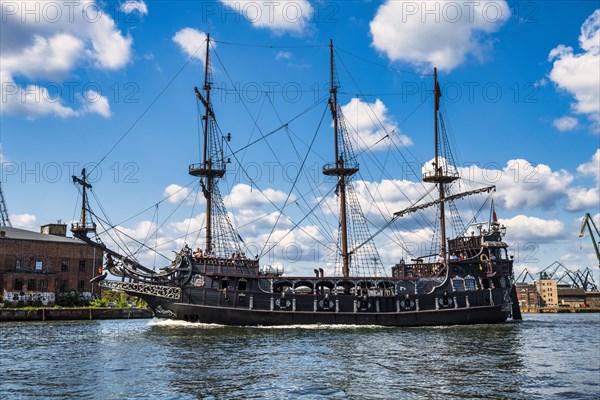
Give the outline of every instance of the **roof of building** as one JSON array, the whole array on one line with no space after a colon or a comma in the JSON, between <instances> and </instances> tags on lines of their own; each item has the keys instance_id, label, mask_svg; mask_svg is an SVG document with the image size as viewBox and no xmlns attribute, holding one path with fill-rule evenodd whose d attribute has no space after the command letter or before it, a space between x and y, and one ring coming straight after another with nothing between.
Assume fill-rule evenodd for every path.
<instances>
[{"instance_id":1,"label":"roof of building","mask_svg":"<svg viewBox=\"0 0 600 400\"><path fill-rule=\"evenodd\" d=\"M573 295L580 296L585 294L585 290L582 288L560 288L559 287L558 292L560 296L566 296Z\"/></svg>"},{"instance_id":2,"label":"roof of building","mask_svg":"<svg viewBox=\"0 0 600 400\"><path fill-rule=\"evenodd\" d=\"M80 244L85 244L85 242L75 238L58 236L20 229L11 227L1 226L0 231L5 231L5 238L0 237L0 240L5 239L27 240L36 241L42 241L59 243Z\"/></svg>"}]
</instances>

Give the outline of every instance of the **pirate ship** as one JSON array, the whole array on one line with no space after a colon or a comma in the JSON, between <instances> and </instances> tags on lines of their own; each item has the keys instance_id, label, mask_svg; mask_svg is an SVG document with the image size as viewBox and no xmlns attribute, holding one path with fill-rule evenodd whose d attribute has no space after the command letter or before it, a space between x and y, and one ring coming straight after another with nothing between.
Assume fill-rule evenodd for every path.
<instances>
[{"instance_id":1,"label":"pirate ship","mask_svg":"<svg viewBox=\"0 0 600 400\"><path fill-rule=\"evenodd\" d=\"M446 239L446 208L455 209L454 201L467 196L494 191L494 186L453 194L449 190L460 177L452 163L439 106L441 92L434 69L434 156L431 169L423 172L423 181L435 189L436 195L432 201L416 204L391 216L393 220L430 208L437 209L436 226L440 236L440 252L394 264L388 274L382 267L352 186L352 178L360 170L338 100L338 85L336 81L333 43L330 41L330 83L328 103L332 118L334 162L323 167L323 174L333 178L339 203L339 227L336 272L328 276L322 266L316 265L312 276L285 276L280 269L262 265L258 258L246 258L241 248L240 237L232 227L217 183L226 173L222 139L215 128L216 119L211 100L210 40L207 36L203 93L195 87L195 95L204 108L202 162L189 167L189 174L198 178L206 204L206 232L203 251L194 251L186 245L176 255L169 266L159 271L146 267L131 257L125 256L87 235L96 231L96 225L86 217L90 211L86 191L91 188L84 170L81 177L72 177L82 192L81 220L72 225L73 235L106 252L106 263L103 273L93 279L104 288L123 291L144 299L156 317L215 324L246 326L300 325L307 324L409 326L492 323L505 322L509 317L520 319L513 276L513 263L503 239L506 229L496 221L495 214L487 223L477 225L477 232L465 229L462 235Z\"/></svg>"}]
</instances>

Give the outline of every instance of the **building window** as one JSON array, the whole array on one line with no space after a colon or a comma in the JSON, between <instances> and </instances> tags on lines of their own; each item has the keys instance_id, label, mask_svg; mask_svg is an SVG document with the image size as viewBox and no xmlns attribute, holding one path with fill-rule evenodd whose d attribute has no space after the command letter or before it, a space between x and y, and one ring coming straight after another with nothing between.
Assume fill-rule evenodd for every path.
<instances>
[{"instance_id":1,"label":"building window","mask_svg":"<svg viewBox=\"0 0 600 400\"><path fill-rule=\"evenodd\" d=\"M80 280L78 283L78 291L83 292L85 289L85 282L84 280Z\"/></svg>"},{"instance_id":2,"label":"building window","mask_svg":"<svg viewBox=\"0 0 600 400\"><path fill-rule=\"evenodd\" d=\"M69 270L69 260L67 259L63 259L61 263L61 271L66 272Z\"/></svg>"},{"instance_id":3,"label":"building window","mask_svg":"<svg viewBox=\"0 0 600 400\"><path fill-rule=\"evenodd\" d=\"M43 267L43 261L40 259L36 259L35 264L35 270L37 271L41 271Z\"/></svg>"},{"instance_id":4,"label":"building window","mask_svg":"<svg viewBox=\"0 0 600 400\"><path fill-rule=\"evenodd\" d=\"M22 260L18 258L17 260L16 258L16 264L15 266L17 270L23 269L22 268Z\"/></svg>"},{"instance_id":5,"label":"building window","mask_svg":"<svg viewBox=\"0 0 600 400\"><path fill-rule=\"evenodd\" d=\"M79 272L85 272L86 270L86 261L84 260L80 260L79 265Z\"/></svg>"},{"instance_id":6,"label":"building window","mask_svg":"<svg viewBox=\"0 0 600 400\"><path fill-rule=\"evenodd\" d=\"M41 279L39 283L39 290L42 291L47 291L48 289L48 281L44 279Z\"/></svg>"},{"instance_id":7,"label":"building window","mask_svg":"<svg viewBox=\"0 0 600 400\"><path fill-rule=\"evenodd\" d=\"M28 285L27 289L31 291L35 290L36 279L29 279Z\"/></svg>"},{"instance_id":8,"label":"building window","mask_svg":"<svg viewBox=\"0 0 600 400\"><path fill-rule=\"evenodd\" d=\"M59 291L62 292L67 292L67 281L63 280L60 282L60 286Z\"/></svg>"},{"instance_id":9,"label":"building window","mask_svg":"<svg viewBox=\"0 0 600 400\"><path fill-rule=\"evenodd\" d=\"M14 283L14 290L21 291L23 288L23 280L18 278L15 278Z\"/></svg>"}]
</instances>

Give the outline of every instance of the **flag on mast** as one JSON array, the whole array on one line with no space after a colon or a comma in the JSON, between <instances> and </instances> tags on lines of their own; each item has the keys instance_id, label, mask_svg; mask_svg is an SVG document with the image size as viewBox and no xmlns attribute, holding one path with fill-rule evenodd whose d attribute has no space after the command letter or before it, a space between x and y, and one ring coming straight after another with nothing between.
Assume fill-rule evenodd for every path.
<instances>
[{"instance_id":1,"label":"flag on mast","mask_svg":"<svg viewBox=\"0 0 600 400\"><path fill-rule=\"evenodd\" d=\"M491 221L493 222L497 222L497 216L495 210L494 202L492 198L491 207Z\"/></svg>"}]
</instances>

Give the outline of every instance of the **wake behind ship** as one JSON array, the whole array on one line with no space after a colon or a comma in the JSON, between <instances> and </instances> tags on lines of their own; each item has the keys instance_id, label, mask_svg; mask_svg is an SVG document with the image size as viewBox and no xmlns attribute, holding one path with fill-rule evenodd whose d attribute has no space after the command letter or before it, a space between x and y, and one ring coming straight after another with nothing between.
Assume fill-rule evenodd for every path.
<instances>
[{"instance_id":1,"label":"wake behind ship","mask_svg":"<svg viewBox=\"0 0 600 400\"><path fill-rule=\"evenodd\" d=\"M218 188L218 182L226 173L226 162L223 155L223 138L217 134L215 113L211 101L210 40L207 36L203 93L195 88L196 96L204 108L202 163L189 166L189 174L198 178L206 203L206 232L203 249L194 251L186 245L169 265L158 272L116 252L87 234L96 232L96 224L89 222L87 216L92 214L85 191L91 188L83 169L81 177L72 177L82 191L81 221L72 225L74 235L99 248L106 253L105 273L93 279L105 288L123 291L145 300L156 317L215 324L246 326L302 325L308 324L407 326L500 323L510 318L521 319L513 278L513 263L503 239L507 229L497 222L494 210L489 221L467 227L462 234L448 240L446 236L447 207L455 211L454 201L480 193L491 193L495 187L485 187L454 194L450 190L460 177L453 166L439 107L441 92L434 69L434 159L432 169L424 172L423 181L431 185L436 194L432 201L416 204L391 216L392 220L430 208L437 208L435 223L441 245L438 252L406 261L402 260L387 271L381 266L375 245L357 201L352 182L359 167L337 97L338 85L335 79L334 46L330 43L330 86L328 106L332 115L334 162L323 167L323 174L335 178L335 189L339 202L338 272L328 277L321 265L315 265L312 276L286 276L279 269L261 264L259 258L247 258L242 250L241 238L231 224ZM107 280L108 273L119 279Z\"/></svg>"}]
</instances>

